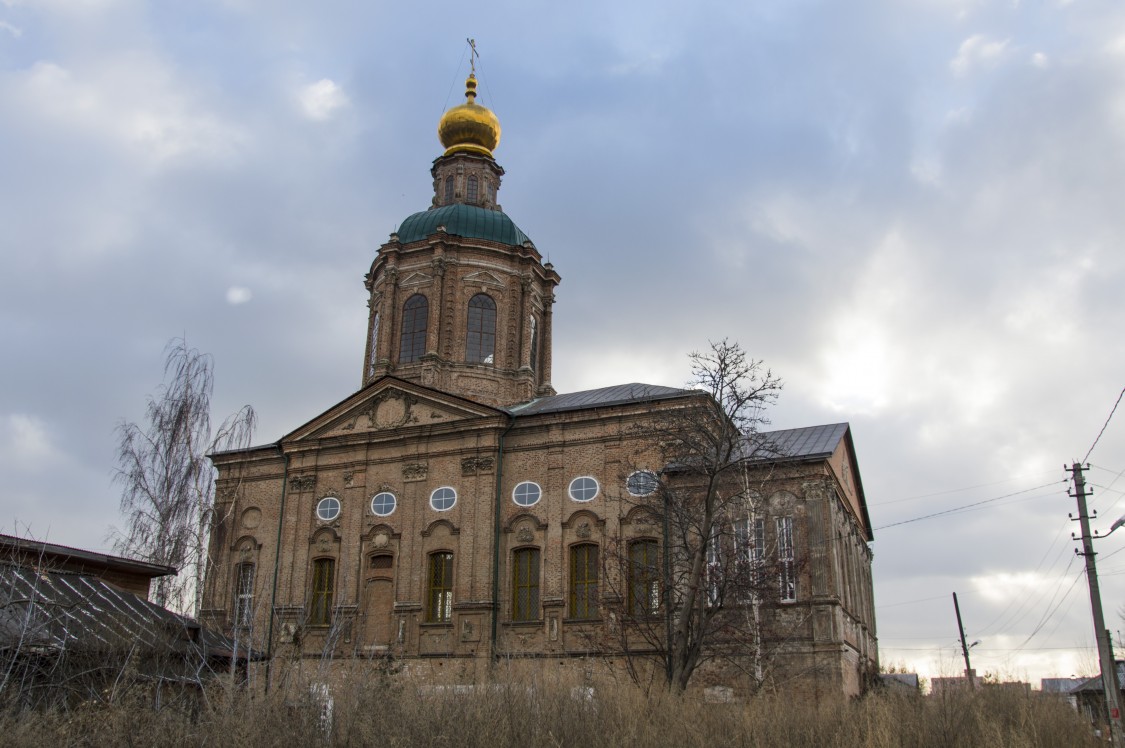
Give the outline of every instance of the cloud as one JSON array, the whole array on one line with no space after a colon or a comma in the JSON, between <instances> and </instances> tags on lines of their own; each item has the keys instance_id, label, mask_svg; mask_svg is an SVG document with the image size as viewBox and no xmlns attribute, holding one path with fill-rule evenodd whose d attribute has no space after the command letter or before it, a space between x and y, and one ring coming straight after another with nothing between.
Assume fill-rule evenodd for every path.
<instances>
[{"instance_id":1,"label":"cloud","mask_svg":"<svg viewBox=\"0 0 1125 748\"><path fill-rule=\"evenodd\" d=\"M3 422L4 430L5 451L15 459L11 461L11 467L22 467L26 469L36 469L54 457L56 453L49 437L47 427L41 419L32 415L16 413L7 415Z\"/></svg>"},{"instance_id":2,"label":"cloud","mask_svg":"<svg viewBox=\"0 0 1125 748\"><path fill-rule=\"evenodd\" d=\"M16 38L22 37L23 30L5 21L0 21L0 30L6 31Z\"/></svg>"},{"instance_id":3,"label":"cloud","mask_svg":"<svg viewBox=\"0 0 1125 748\"><path fill-rule=\"evenodd\" d=\"M960 46L957 54L949 64L951 71L958 76L965 76L974 68L984 64L991 64L1002 58L1009 44L1009 40L990 40L983 35L972 35L963 41Z\"/></svg>"},{"instance_id":4,"label":"cloud","mask_svg":"<svg viewBox=\"0 0 1125 748\"><path fill-rule=\"evenodd\" d=\"M240 305L249 302L252 298L252 293L250 289L242 286L231 286L226 293L226 299L229 305Z\"/></svg>"},{"instance_id":5,"label":"cloud","mask_svg":"<svg viewBox=\"0 0 1125 748\"><path fill-rule=\"evenodd\" d=\"M348 98L341 88L331 80L326 78L303 87L300 91L298 96L301 107L307 117L317 121L325 121L331 118L336 111L346 106L350 103Z\"/></svg>"},{"instance_id":6,"label":"cloud","mask_svg":"<svg viewBox=\"0 0 1125 748\"><path fill-rule=\"evenodd\" d=\"M14 90L25 118L60 134L115 143L153 165L176 158L229 161L239 152L246 139L238 126L225 121L191 93L189 86L159 60L143 54L124 54L96 64L71 68L50 60L41 60L17 75Z\"/></svg>"}]
</instances>

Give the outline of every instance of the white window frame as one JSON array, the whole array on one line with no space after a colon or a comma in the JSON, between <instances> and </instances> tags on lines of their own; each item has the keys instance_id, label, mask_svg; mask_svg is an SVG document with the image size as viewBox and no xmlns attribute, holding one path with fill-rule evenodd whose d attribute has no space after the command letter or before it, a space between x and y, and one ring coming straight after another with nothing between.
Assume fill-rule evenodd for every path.
<instances>
[{"instance_id":1,"label":"white window frame","mask_svg":"<svg viewBox=\"0 0 1125 748\"><path fill-rule=\"evenodd\" d=\"M443 512L451 510L457 504L457 492L453 487L447 486L443 486L432 490L430 498L430 506L434 511ZM451 493L451 497L450 502L447 506L439 507L436 502L438 499L438 493L447 491ZM449 497L443 495L442 502Z\"/></svg>"},{"instance_id":2,"label":"white window frame","mask_svg":"<svg viewBox=\"0 0 1125 748\"><path fill-rule=\"evenodd\" d=\"M325 496L318 501L315 512L318 520L325 522L329 522L338 518L342 511L342 504L339 498L335 496Z\"/></svg>"}]
</instances>

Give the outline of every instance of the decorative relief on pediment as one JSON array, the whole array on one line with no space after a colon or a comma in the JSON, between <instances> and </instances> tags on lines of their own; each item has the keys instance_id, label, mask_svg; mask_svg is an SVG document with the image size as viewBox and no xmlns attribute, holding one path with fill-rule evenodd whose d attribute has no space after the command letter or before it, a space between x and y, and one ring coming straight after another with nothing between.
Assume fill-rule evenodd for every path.
<instances>
[{"instance_id":1,"label":"decorative relief on pediment","mask_svg":"<svg viewBox=\"0 0 1125 748\"><path fill-rule=\"evenodd\" d=\"M310 475L298 476L290 477L289 486L290 490L295 491L310 491L315 488L317 479L315 474Z\"/></svg>"},{"instance_id":2,"label":"decorative relief on pediment","mask_svg":"<svg viewBox=\"0 0 1125 748\"><path fill-rule=\"evenodd\" d=\"M589 539L592 534L591 524L587 521L582 521L576 529L576 534L579 539Z\"/></svg>"},{"instance_id":3,"label":"decorative relief on pediment","mask_svg":"<svg viewBox=\"0 0 1125 748\"><path fill-rule=\"evenodd\" d=\"M425 463L407 463L402 466L402 475L404 480L410 481L425 480L428 474L428 465Z\"/></svg>"},{"instance_id":4,"label":"decorative relief on pediment","mask_svg":"<svg viewBox=\"0 0 1125 748\"><path fill-rule=\"evenodd\" d=\"M526 524L522 524L518 529L516 533L516 538L519 543L531 543L534 539L534 533L530 526Z\"/></svg>"},{"instance_id":5,"label":"decorative relief on pediment","mask_svg":"<svg viewBox=\"0 0 1125 748\"><path fill-rule=\"evenodd\" d=\"M492 471L495 460L491 457L469 457L461 459L461 470L463 476L472 476L481 473L487 473Z\"/></svg>"},{"instance_id":6,"label":"decorative relief on pediment","mask_svg":"<svg viewBox=\"0 0 1125 748\"><path fill-rule=\"evenodd\" d=\"M378 394L363 408L353 413L339 428L343 431L353 431L358 424L367 429L379 431L399 428L408 424L418 422L418 417L414 412L414 407L419 402L417 398L399 390L389 389Z\"/></svg>"}]
</instances>

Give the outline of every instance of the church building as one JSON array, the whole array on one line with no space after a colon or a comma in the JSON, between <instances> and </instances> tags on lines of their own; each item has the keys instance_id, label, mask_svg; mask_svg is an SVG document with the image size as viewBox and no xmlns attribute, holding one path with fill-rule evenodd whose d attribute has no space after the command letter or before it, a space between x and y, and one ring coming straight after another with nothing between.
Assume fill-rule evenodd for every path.
<instances>
[{"instance_id":1,"label":"church building","mask_svg":"<svg viewBox=\"0 0 1125 748\"><path fill-rule=\"evenodd\" d=\"M430 208L409 216L379 249L365 278L369 310L358 390L272 444L211 455L218 474L211 568L204 589L204 622L289 662L303 658L394 658L415 672L438 672L459 683L483 682L496 661L609 667L631 654L631 644L615 634L633 618L655 615L662 604L658 566L667 536L644 512L641 500L673 476L653 445L639 436L653 419L711 396L699 391L636 383L558 395L551 382L553 310L560 275L498 203L504 169L492 157L501 135L497 116L476 102L476 77L469 75L465 103L446 111L437 130L445 152L432 162L433 196ZM757 564L774 593L753 603L757 682L748 687L717 668L699 682L738 693L764 687L837 695L855 695L878 667L869 544L873 538L850 429L846 423L767 433L768 448L748 452L742 472L755 481L754 505L729 521L729 553Z\"/></svg>"}]
</instances>

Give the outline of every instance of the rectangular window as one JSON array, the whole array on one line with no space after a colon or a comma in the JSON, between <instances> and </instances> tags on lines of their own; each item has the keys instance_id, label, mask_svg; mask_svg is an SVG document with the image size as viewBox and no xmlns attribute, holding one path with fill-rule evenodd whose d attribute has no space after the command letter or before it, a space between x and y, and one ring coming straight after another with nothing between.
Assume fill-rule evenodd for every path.
<instances>
[{"instance_id":1,"label":"rectangular window","mask_svg":"<svg viewBox=\"0 0 1125 748\"><path fill-rule=\"evenodd\" d=\"M598 546L593 544L581 544L570 547L570 617L576 619L594 619L598 617L598 587L599 581Z\"/></svg>"},{"instance_id":2,"label":"rectangular window","mask_svg":"<svg viewBox=\"0 0 1125 748\"><path fill-rule=\"evenodd\" d=\"M657 612L660 606L660 583L658 553L658 543L654 540L639 540L632 543L629 548L628 614L638 616L651 615Z\"/></svg>"},{"instance_id":3,"label":"rectangular window","mask_svg":"<svg viewBox=\"0 0 1125 748\"><path fill-rule=\"evenodd\" d=\"M776 519L779 574L779 584L780 600L784 602L796 600L795 557L793 539L793 522L792 517L782 517Z\"/></svg>"},{"instance_id":4,"label":"rectangular window","mask_svg":"<svg viewBox=\"0 0 1125 748\"><path fill-rule=\"evenodd\" d=\"M309 624L315 626L325 626L331 623L334 589L334 559L318 559L313 562L313 574L309 610Z\"/></svg>"},{"instance_id":5,"label":"rectangular window","mask_svg":"<svg viewBox=\"0 0 1125 748\"><path fill-rule=\"evenodd\" d=\"M248 627L252 624L253 616L253 597L255 565L251 563L242 563L237 566L236 575L235 602L235 609L234 626L239 627Z\"/></svg>"},{"instance_id":6,"label":"rectangular window","mask_svg":"<svg viewBox=\"0 0 1125 748\"><path fill-rule=\"evenodd\" d=\"M453 554L446 552L433 553L429 558L430 562L426 615L427 622L451 622L452 604L452 586Z\"/></svg>"},{"instance_id":7,"label":"rectangular window","mask_svg":"<svg viewBox=\"0 0 1125 748\"><path fill-rule=\"evenodd\" d=\"M512 577L513 581L512 604L512 621L538 621L539 609L539 577L540 551L535 548L517 549L513 554L513 562Z\"/></svg>"},{"instance_id":8,"label":"rectangular window","mask_svg":"<svg viewBox=\"0 0 1125 748\"><path fill-rule=\"evenodd\" d=\"M738 566L739 582L738 598L742 602L748 602L756 595L760 593L763 582L765 536L764 519L747 516L733 522L733 544Z\"/></svg>"}]
</instances>

